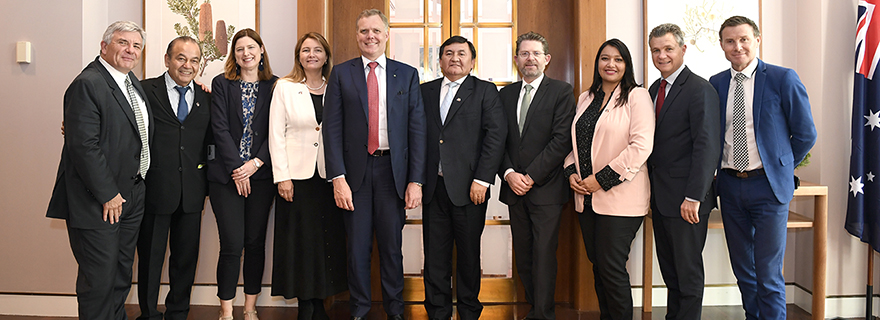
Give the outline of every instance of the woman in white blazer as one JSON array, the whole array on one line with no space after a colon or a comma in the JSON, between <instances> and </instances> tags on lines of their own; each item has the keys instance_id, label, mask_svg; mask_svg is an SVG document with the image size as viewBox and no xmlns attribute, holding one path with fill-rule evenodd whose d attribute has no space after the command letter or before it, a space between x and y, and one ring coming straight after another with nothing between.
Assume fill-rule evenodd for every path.
<instances>
[{"instance_id":1,"label":"woman in white blazer","mask_svg":"<svg viewBox=\"0 0 880 320\"><path fill-rule=\"evenodd\" d=\"M580 95L572 128L573 150L565 160L565 173L575 194L575 204L588 257L593 264L594 281L602 319L632 319L633 307L629 277L626 266L631 244L649 208L650 190L646 162L652 150L655 124L652 100L647 91L635 82L631 56L626 46L619 39L610 39L600 47L595 61L593 83L588 91Z\"/></svg>"},{"instance_id":2,"label":"woman in white blazer","mask_svg":"<svg viewBox=\"0 0 880 320\"><path fill-rule=\"evenodd\" d=\"M341 213L335 204L331 186L325 174L321 125L324 93L332 62L329 44L322 35L312 32L302 36L297 43L295 65L291 73L277 81L274 91L270 110L269 129L269 149L272 161L273 177L278 189L276 197L274 259L272 278L272 296L282 296L287 299L298 298L299 308L298 319L328 319L322 299L347 290L345 256L345 238Z\"/></svg>"}]
</instances>

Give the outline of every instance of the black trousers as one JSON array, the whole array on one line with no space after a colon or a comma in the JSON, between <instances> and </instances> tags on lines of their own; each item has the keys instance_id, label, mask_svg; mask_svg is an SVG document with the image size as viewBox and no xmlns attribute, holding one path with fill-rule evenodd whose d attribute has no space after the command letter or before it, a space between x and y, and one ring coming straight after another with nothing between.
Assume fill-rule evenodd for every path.
<instances>
[{"instance_id":1,"label":"black trousers","mask_svg":"<svg viewBox=\"0 0 880 320\"><path fill-rule=\"evenodd\" d=\"M517 271L525 290L526 300L532 307L526 317L530 319L555 319L555 305L554 301L557 270L557 253L560 218L563 205L535 205L530 203L527 196L518 202L509 206L510 220Z\"/></svg>"},{"instance_id":2,"label":"black trousers","mask_svg":"<svg viewBox=\"0 0 880 320\"><path fill-rule=\"evenodd\" d=\"M160 284L166 252L166 247L170 247L169 266L169 278L170 290L165 300L166 309L164 315L164 319L173 320L186 320L190 307L191 290L194 282L199 251L199 244L201 217L201 212L184 212L181 203L173 214L155 214L151 212L145 212L138 241L137 250L139 259L138 264L138 297L141 313L138 319L150 319L159 320L163 319L163 314L157 310Z\"/></svg>"},{"instance_id":3,"label":"black trousers","mask_svg":"<svg viewBox=\"0 0 880 320\"><path fill-rule=\"evenodd\" d=\"M589 259L593 264L594 281L600 309L600 319L623 320L631 320L633 315L633 305L630 279L626 266L632 243L636 233L640 227L644 216L630 217L613 216L596 214L591 207L586 206L583 213L578 215L586 251Z\"/></svg>"},{"instance_id":4,"label":"black trousers","mask_svg":"<svg viewBox=\"0 0 880 320\"><path fill-rule=\"evenodd\" d=\"M478 320L483 307L478 298L481 281L481 267L480 263L481 237L485 224L487 202L477 205L470 203L464 206L455 206L449 198L443 178L439 176L432 201L424 205L423 230L425 265L425 308L430 319L448 319L452 317L452 258L453 244L456 249L456 290L458 305L458 312L462 320Z\"/></svg>"},{"instance_id":5,"label":"black trousers","mask_svg":"<svg viewBox=\"0 0 880 320\"><path fill-rule=\"evenodd\" d=\"M268 220L272 203L277 190L271 179L257 180L251 179L251 194L247 197L239 196L234 181L224 184L209 182L209 192L212 209L216 217L220 242L220 251L217 268L218 297L222 300L230 300L234 298L240 272L243 273L245 294L260 294L265 262L265 246ZM244 253L243 272L241 259L243 249Z\"/></svg>"},{"instance_id":6,"label":"black trousers","mask_svg":"<svg viewBox=\"0 0 880 320\"><path fill-rule=\"evenodd\" d=\"M76 285L79 318L93 320L127 319L124 304L131 288L132 268L137 240L144 209L144 184L141 180L134 186L130 194L121 196L126 200L122 207L122 213L118 222L105 229L80 229L67 226L71 249L78 264L78 271Z\"/></svg>"},{"instance_id":7,"label":"black trousers","mask_svg":"<svg viewBox=\"0 0 880 320\"><path fill-rule=\"evenodd\" d=\"M668 293L666 320L701 320L701 315L704 286L704 271L702 253L706 240L709 214L699 215L700 222L696 224L690 224L679 216L664 216L658 211L654 211L653 218L653 223L657 255L661 273L666 284Z\"/></svg>"}]
</instances>

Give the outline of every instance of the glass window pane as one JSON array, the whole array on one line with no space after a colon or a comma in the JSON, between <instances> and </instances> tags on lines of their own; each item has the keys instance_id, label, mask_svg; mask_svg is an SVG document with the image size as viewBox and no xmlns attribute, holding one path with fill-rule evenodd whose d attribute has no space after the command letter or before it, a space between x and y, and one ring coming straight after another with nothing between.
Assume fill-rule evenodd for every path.
<instances>
[{"instance_id":1,"label":"glass window pane","mask_svg":"<svg viewBox=\"0 0 880 320\"><path fill-rule=\"evenodd\" d=\"M512 0L478 0L478 7L479 13L478 22L512 22Z\"/></svg>"},{"instance_id":2,"label":"glass window pane","mask_svg":"<svg viewBox=\"0 0 880 320\"><path fill-rule=\"evenodd\" d=\"M442 9L444 1L442 0L428 0L429 6L429 15L428 22L434 23L441 22Z\"/></svg>"},{"instance_id":3,"label":"glass window pane","mask_svg":"<svg viewBox=\"0 0 880 320\"><path fill-rule=\"evenodd\" d=\"M429 64L427 69L420 73L421 81L426 82L442 77L442 73L439 64L439 48L443 41L442 36L442 28L429 28L429 45L428 60Z\"/></svg>"},{"instance_id":4,"label":"glass window pane","mask_svg":"<svg viewBox=\"0 0 880 320\"><path fill-rule=\"evenodd\" d=\"M424 69L423 60L424 36L424 29L420 28L391 28L389 36L389 45L390 47L389 58L406 63L418 69L420 73Z\"/></svg>"},{"instance_id":5,"label":"glass window pane","mask_svg":"<svg viewBox=\"0 0 880 320\"><path fill-rule=\"evenodd\" d=\"M423 0L389 0L390 4L390 12L389 19L391 23L415 22L420 23L424 21L424 14Z\"/></svg>"},{"instance_id":6,"label":"glass window pane","mask_svg":"<svg viewBox=\"0 0 880 320\"><path fill-rule=\"evenodd\" d=\"M472 28L460 28L461 31L460 36L464 37L472 42L474 42L474 29Z\"/></svg>"},{"instance_id":7,"label":"glass window pane","mask_svg":"<svg viewBox=\"0 0 880 320\"><path fill-rule=\"evenodd\" d=\"M512 247L512 239L509 225L486 225L481 238L481 259L482 277L503 278L512 278L512 258L513 254Z\"/></svg>"},{"instance_id":8,"label":"glass window pane","mask_svg":"<svg viewBox=\"0 0 880 320\"><path fill-rule=\"evenodd\" d=\"M512 37L510 28L478 28L478 36L477 51L478 59L478 74L480 78L490 81L516 81L513 71L513 56L511 42Z\"/></svg>"},{"instance_id":9,"label":"glass window pane","mask_svg":"<svg viewBox=\"0 0 880 320\"><path fill-rule=\"evenodd\" d=\"M461 14L460 21L462 23L469 23L474 22L473 3L474 0L461 0L460 3L461 4L460 13Z\"/></svg>"}]
</instances>

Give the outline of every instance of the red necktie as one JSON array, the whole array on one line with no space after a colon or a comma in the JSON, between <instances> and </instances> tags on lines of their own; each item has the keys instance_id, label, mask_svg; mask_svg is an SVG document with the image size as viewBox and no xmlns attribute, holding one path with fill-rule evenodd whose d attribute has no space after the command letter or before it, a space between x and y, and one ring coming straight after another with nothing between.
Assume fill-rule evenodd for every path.
<instances>
[{"instance_id":1,"label":"red necktie","mask_svg":"<svg viewBox=\"0 0 880 320\"><path fill-rule=\"evenodd\" d=\"M667 82L665 79L661 81L656 101L656 111L655 116L659 116L660 111L665 99L665 94Z\"/></svg>"},{"instance_id":2,"label":"red necktie","mask_svg":"<svg viewBox=\"0 0 880 320\"><path fill-rule=\"evenodd\" d=\"M374 69L378 66L378 62L370 62L368 65L370 69L367 79L368 99L368 123L369 127L368 140L368 152L371 154L377 150L379 146L379 136L378 132L379 118L379 90L377 76Z\"/></svg>"}]
</instances>

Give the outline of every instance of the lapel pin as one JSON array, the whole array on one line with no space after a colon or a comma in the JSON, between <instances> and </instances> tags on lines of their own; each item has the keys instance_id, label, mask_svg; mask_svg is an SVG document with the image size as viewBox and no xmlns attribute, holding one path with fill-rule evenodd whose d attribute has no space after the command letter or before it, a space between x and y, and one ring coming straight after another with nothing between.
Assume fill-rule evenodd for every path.
<instances>
[{"instance_id":1,"label":"lapel pin","mask_svg":"<svg viewBox=\"0 0 880 320\"><path fill-rule=\"evenodd\" d=\"M396 74L393 74L393 77L396 78Z\"/></svg>"},{"instance_id":2,"label":"lapel pin","mask_svg":"<svg viewBox=\"0 0 880 320\"><path fill-rule=\"evenodd\" d=\"M198 107L200 106L200 103L196 102L195 106Z\"/></svg>"},{"instance_id":3,"label":"lapel pin","mask_svg":"<svg viewBox=\"0 0 880 320\"><path fill-rule=\"evenodd\" d=\"M459 102L461 101L461 98L457 98L456 101Z\"/></svg>"}]
</instances>

